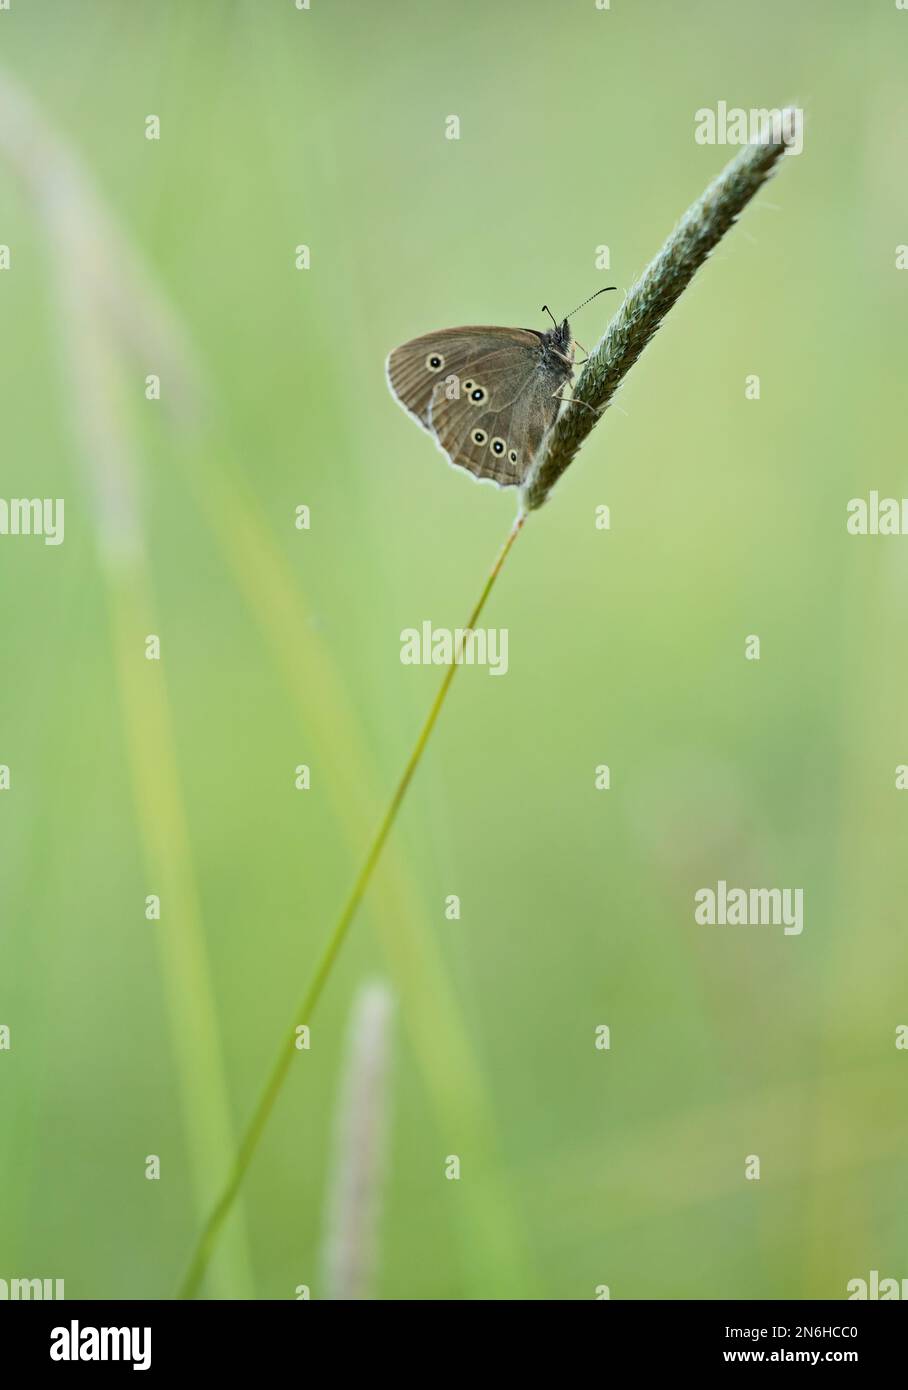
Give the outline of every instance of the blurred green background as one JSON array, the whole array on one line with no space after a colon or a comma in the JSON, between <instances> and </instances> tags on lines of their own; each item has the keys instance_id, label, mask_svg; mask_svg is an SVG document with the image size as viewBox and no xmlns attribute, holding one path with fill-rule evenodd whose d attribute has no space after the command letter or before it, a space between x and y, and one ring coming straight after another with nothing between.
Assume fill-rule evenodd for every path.
<instances>
[{"instance_id":1,"label":"blurred green background","mask_svg":"<svg viewBox=\"0 0 908 1390\"><path fill-rule=\"evenodd\" d=\"M0 121L0 239L12 252L0 279L2 495L66 498L65 545L0 536L0 756L13 778L0 800L0 1016L13 1042L0 1056L0 1277L64 1277L68 1297L172 1297L202 1219L437 685L439 671L400 665L402 627L462 624L515 511L515 499L452 471L388 396L382 363L393 344L440 326L486 322L544 327L543 301L564 312L606 282L625 288L734 150L696 145L693 113L702 106L806 106L805 153L787 161L680 302L565 479L515 547L483 621L510 630L508 677L463 670L278 1106L204 1290L209 1297L324 1297L322 1242L350 1010L363 981L387 978L396 998L388 1075L373 1095L387 1122L388 1163L369 1167L381 1208L372 1291L377 1298L590 1298L606 1283L613 1298L842 1298L851 1277L908 1275L906 1080L895 1028L907 1022L905 814L894 767L908 761L905 540L847 536L849 497L908 493L904 448L905 282L894 249L908 239L908 12L840 0L661 3L407 3L163 0L155 4L14 2L0 17L0 81L25 122ZM717 882L804 887L805 932L695 926L693 891ZM592 344L615 305L602 299L576 319L579 340ZM161 635L162 661L145 661L145 634ZM761 1181L744 1181L745 1155L762 1157ZM461 895L462 920L445 920L446 895ZM761 661L743 659L749 633L762 637ZM597 764L610 764L611 791L594 790ZM161 401L145 400L147 374L161 375ZM299 763L311 766L311 790L293 789ZM461 1181L444 1178L448 1154L462 1158ZM161 922L144 918L151 893L162 896ZM447 115L460 115L460 141L443 138ZM749 373L761 376L761 400L744 399Z\"/></svg>"}]
</instances>

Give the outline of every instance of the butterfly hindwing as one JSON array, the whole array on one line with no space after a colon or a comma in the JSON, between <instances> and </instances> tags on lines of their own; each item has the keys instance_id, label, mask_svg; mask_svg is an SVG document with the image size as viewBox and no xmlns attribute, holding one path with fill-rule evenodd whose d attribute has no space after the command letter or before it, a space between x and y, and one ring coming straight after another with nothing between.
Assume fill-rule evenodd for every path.
<instances>
[{"instance_id":1,"label":"butterfly hindwing","mask_svg":"<svg viewBox=\"0 0 908 1390\"><path fill-rule=\"evenodd\" d=\"M560 382L537 367L514 396L507 388L496 391L494 370L487 370L485 376L490 385L489 402L476 403L469 388L452 399L437 389L430 405L431 425L440 446L454 464L467 468L477 479L489 479L502 487L521 486L546 431L554 421L560 405L553 396ZM477 370L475 379L481 390L486 384Z\"/></svg>"},{"instance_id":2,"label":"butterfly hindwing","mask_svg":"<svg viewBox=\"0 0 908 1390\"><path fill-rule=\"evenodd\" d=\"M390 387L400 402L435 438L452 463L467 469L478 479L489 479L504 487L520 485L546 429L557 415L558 401L552 398L570 374L567 370L555 372L544 365L540 349L541 335L532 330L487 327L465 327L424 335L395 349L389 356L387 368Z\"/></svg>"}]
</instances>

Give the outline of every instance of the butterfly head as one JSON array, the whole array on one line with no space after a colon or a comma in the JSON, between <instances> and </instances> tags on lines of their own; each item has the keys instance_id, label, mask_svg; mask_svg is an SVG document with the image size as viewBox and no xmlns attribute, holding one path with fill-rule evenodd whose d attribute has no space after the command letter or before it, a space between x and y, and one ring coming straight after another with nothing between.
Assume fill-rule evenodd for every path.
<instances>
[{"instance_id":1,"label":"butterfly head","mask_svg":"<svg viewBox=\"0 0 908 1390\"><path fill-rule=\"evenodd\" d=\"M543 306L543 311L549 313L554 326L541 335L544 355L552 361L571 365L573 361L573 338L568 318L564 318L560 325L551 313L547 306Z\"/></svg>"},{"instance_id":2,"label":"butterfly head","mask_svg":"<svg viewBox=\"0 0 908 1390\"><path fill-rule=\"evenodd\" d=\"M546 304L541 310L552 318L553 327L542 335L546 353L556 360L560 360L570 365L573 365L573 338L569 324L569 315L559 324ZM615 289L617 287L611 286L599 290L575 309L572 314L577 312L598 295Z\"/></svg>"}]
</instances>

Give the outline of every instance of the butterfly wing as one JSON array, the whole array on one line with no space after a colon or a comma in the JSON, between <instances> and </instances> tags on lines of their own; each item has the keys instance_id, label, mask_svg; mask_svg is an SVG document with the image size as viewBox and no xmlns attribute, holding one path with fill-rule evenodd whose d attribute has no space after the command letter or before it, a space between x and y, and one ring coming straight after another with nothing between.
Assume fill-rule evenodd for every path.
<instances>
[{"instance_id":1,"label":"butterfly wing","mask_svg":"<svg viewBox=\"0 0 908 1390\"><path fill-rule=\"evenodd\" d=\"M491 360L475 373L480 389L489 385L489 402L475 402L469 389L452 399L437 390L430 406L431 423L439 444L452 463L467 469L479 480L489 480L501 487L521 486L547 430L554 423L559 407L556 394L568 373L554 375L537 360L530 374L515 384L508 375L501 376Z\"/></svg>"},{"instance_id":2,"label":"butterfly wing","mask_svg":"<svg viewBox=\"0 0 908 1390\"><path fill-rule=\"evenodd\" d=\"M545 432L556 416L559 402L551 398L570 374L567 369L554 373L545 365L541 351L542 335L532 330L485 327L465 327L424 335L392 351L387 366L390 387L400 402L435 438L452 463L470 471L477 479L488 479L503 487L520 485Z\"/></svg>"}]
</instances>

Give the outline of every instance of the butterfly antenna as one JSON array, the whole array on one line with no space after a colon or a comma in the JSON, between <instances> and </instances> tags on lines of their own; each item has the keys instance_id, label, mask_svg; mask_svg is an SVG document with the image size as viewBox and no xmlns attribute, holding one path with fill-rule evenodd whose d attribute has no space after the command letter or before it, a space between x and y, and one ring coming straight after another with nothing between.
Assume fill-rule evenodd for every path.
<instances>
[{"instance_id":1,"label":"butterfly antenna","mask_svg":"<svg viewBox=\"0 0 908 1390\"><path fill-rule=\"evenodd\" d=\"M552 321L556 328L559 326L555 318L550 309L547 305L543 305L540 312L548 313Z\"/></svg>"},{"instance_id":2,"label":"butterfly antenna","mask_svg":"<svg viewBox=\"0 0 908 1390\"><path fill-rule=\"evenodd\" d=\"M601 289L584 301L567 316L569 319L587 304L603 293L615 290L618 288L614 286L610 286Z\"/></svg>"}]
</instances>

